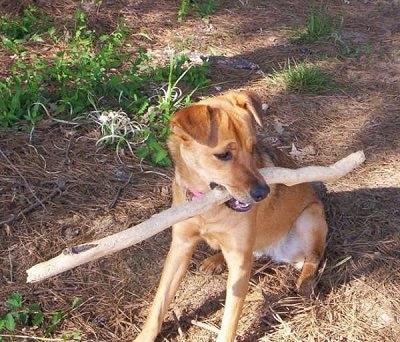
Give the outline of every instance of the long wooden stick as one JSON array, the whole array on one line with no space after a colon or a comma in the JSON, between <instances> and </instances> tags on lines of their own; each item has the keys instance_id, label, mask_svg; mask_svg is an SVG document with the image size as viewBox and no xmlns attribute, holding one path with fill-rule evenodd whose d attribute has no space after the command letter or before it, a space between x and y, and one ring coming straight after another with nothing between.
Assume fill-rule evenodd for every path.
<instances>
[{"instance_id":1,"label":"long wooden stick","mask_svg":"<svg viewBox=\"0 0 400 342\"><path fill-rule=\"evenodd\" d=\"M162 231L176 223L200 214L228 200L231 197L227 191L216 188L197 200L175 206L153 216L149 219L135 226L112 235L87 243L65 249L61 254L52 259L35 265L27 270L27 282L35 282L43 280L73 268L80 265L126 248L138 243ZM358 151L328 167L316 166L312 166L296 169L288 169L276 167L260 169L260 171L268 184L284 184L289 186L301 183L315 181L332 182L352 171L362 163L364 162L365 158L363 151Z\"/></svg>"}]
</instances>

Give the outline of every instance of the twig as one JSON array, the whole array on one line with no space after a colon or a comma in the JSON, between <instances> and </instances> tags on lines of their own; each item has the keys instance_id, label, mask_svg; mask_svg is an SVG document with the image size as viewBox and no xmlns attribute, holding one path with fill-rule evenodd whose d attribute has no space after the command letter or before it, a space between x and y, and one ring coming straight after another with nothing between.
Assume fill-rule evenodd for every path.
<instances>
[{"instance_id":1,"label":"twig","mask_svg":"<svg viewBox=\"0 0 400 342\"><path fill-rule=\"evenodd\" d=\"M8 257L10 268L10 283L14 282L13 281L13 265L11 255L11 248L9 248L8 251Z\"/></svg>"},{"instance_id":2,"label":"twig","mask_svg":"<svg viewBox=\"0 0 400 342\"><path fill-rule=\"evenodd\" d=\"M110 209L114 208L122 192L129 183L131 183L132 174L131 173L129 177L126 181L122 186L117 188L116 191L115 195L111 202L109 203L109 207Z\"/></svg>"},{"instance_id":3,"label":"twig","mask_svg":"<svg viewBox=\"0 0 400 342\"><path fill-rule=\"evenodd\" d=\"M63 192L66 188L66 182L62 180L57 180L56 185L56 186L49 195L45 197L42 202L39 198L38 200L29 206L18 213L17 215L13 214L7 219L3 221L0 221L0 226L4 225L5 224L11 223L17 220L22 216L34 210L40 206L44 208L44 204L42 203L45 203L52 199Z\"/></svg>"},{"instance_id":4,"label":"twig","mask_svg":"<svg viewBox=\"0 0 400 342\"><path fill-rule=\"evenodd\" d=\"M4 334L0 334L0 337L11 338L26 339L30 339L38 341L47 341L62 342L66 340L62 338L47 338L34 336L26 335L18 335Z\"/></svg>"},{"instance_id":5,"label":"twig","mask_svg":"<svg viewBox=\"0 0 400 342\"><path fill-rule=\"evenodd\" d=\"M6 160L12 169L21 177L24 182L24 183L27 188L32 194L38 203L44 208L45 208L43 204L40 200L36 195L34 191L30 186L25 178L18 169L14 166L10 160L2 150L0 147L0 152L1 154Z\"/></svg>"},{"instance_id":6,"label":"twig","mask_svg":"<svg viewBox=\"0 0 400 342\"><path fill-rule=\"evenodd\" d=\"M74 136L72 133L71 136L68 142L68 143L65 154L64 164L69 165L71 164L71 159L69 158L69 154L72 142L72 140Z\"/></svg>"},{"instance_id":7,"label":"twig","mask_svg":"<svg viewBox=\"0 0 400 342\"><path fill-rule=\"evenodd\" d=\"M183 338L183 334L182 330L178 317L176 315L175 311L172 311L172 315L175 323L177 325L178 331L180 337Z\"/></svg>"},{"instance_id":8,"label":"twig","mask_svg":"<svg viewBox=\"0 0 400 342\"><path fill-rule=\"evenodd\" d=\"M189 321L192 325L196 326L214 333L218 335L220 334L220 329L214 326L203 322L200 322L194 319Z\"/></svg>"}]
</instances>

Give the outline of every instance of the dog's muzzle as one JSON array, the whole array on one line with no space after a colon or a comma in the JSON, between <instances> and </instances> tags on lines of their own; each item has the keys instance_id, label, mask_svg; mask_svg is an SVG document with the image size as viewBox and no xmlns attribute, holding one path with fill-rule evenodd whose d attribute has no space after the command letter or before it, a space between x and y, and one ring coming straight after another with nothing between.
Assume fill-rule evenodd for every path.
<instances>
[{"instance_id":1,"label":"dog's muzzle","mask_svg":"<svg viewBox=\"0 0 400 342\"><path fill-rule=\"evenodd\" d=\"M257 184L257 185L252 187L250 191L250 195L255 202L258 202L264 199L268 194L270 190L268 186L268 185ZM249 211L252 207L254 203L244 203L234 198L231 198L231 199L225 202L224 204L228 206L231 209L238 212L245 212ZM220 185L214 182L210 182L210 188L213 189L218 186Z\"/></svg>"}]
</instances>

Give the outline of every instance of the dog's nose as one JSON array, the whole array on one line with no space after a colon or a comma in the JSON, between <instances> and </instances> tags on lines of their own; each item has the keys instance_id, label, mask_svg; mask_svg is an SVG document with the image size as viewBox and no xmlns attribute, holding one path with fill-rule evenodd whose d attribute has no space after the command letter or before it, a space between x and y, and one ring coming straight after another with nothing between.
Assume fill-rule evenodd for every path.
<instances>
[{"instance_id":1,"label":"dog's nose","mask_svg":"<svg viewBox=\"0 0 400 342\"><path fill-rule=\"evenodd\" d=\"M267 184L263 185L257 184L259 185L254 186L250 191L250 194L254 201L258 202L262 200L266 197L270 190Z\"/></svg>"}]
</instances>

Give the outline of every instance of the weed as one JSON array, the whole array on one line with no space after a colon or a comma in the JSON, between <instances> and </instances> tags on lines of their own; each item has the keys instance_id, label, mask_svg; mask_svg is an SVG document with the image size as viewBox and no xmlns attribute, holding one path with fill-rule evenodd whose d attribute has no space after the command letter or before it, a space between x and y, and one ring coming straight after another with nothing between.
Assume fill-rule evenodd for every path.
<instances>
[{"instance_id":1,"label":"weed","mask_svg":"<svg viewBox=\"0 0 400 342\"><path fill-rule=\"evenodd\" d=\"M363 54L367 56L369 56L372 54L373 50L372 46L369 44L364 45L366 46L354 46L344 45L343 50L342 48L341 56L346 57L354 58L358 58Z\"/></svg>"},{"instance_id":2,"label":"weed","mask_svg":"<svg viewBox=\"0 0 400 342\"><path fill-rule=\"evenodd\" d=\"M321 4L319 8L317 8L313 5L311 8L310 13L308 19L307 27L303 33L301 33L298 41L302 43L308 43L313 42L319 40L325 40L331 37L334 29L333 18L328 12L327 5Z\"/></svg>"},{"instance_id":3,"label":"weed","mask_svg":"<svg viewBox=\"0 0 400 342\"><path fill-rule=\"evenodd\" d=\"M145 145L138 149L138 155L143 159L149 159L152 163L165 166L170 166L171 162L169 159L168 154L162 143L164 142L168 134L168 122L173 113L183 106L188 105L191 101L191 97L196 90L208 85L209 81L205 75L208 71L208 65L195 66L187 64L187 58L184 56L177 56L173 53L171 53L168 67L154 70L153 79L159 78L163 79L167 76L167 82L161 87L155 90L156 94L153 98L153 104L148 109L146 114L142 119L147 125L148 129L146 133L147 137ZM183 92L178 85L182 84L185 80L193 89L185 96Z\"/></svg>"},{"instance_id":4,"label":"weed","mask_svg":"<svg viewBox=\"0 0 400 342\"><path fill-rule=\"evenodd\" d=\"M191 66L184 56L171 55L170 62L166 67L155 67L150 65L151 56L141 49L135 58L126 54L125 41L129 31L122 22L112 34L98 35L87 26L85 13L78 11L75 16L74 30L58 32L53 26L47 29L48 38L59 48L52 58L43 59L32 53L28 59L24 50L24 40L15 41L14 44L18 52L8 77L0 81L0 125L10 127L25 121L33 127L45 114L49 116L56 115L71 118L82 117L82 113L90 113L90 118L99 125L103 135L98 143L116 145L116 150L125 145L133 152L131 147L144 142L148 145L144 154L142 149L141 155L160 164L170 164L162 147L167 135L167 122L172 113L182 105L189 103L194 91L207 85L209 81L207 77L208 64ZM33 28L26 24L26 32ZM11 27L12 18L7 18ZM31 11L39 16L38 11ZM153 88L154 94L150 95Z\"/></svg>"},{"instance_id":5,"label":"weed","mask_svg":"<svg viewBox=\"0 0 400 342\"><path fill-rule=\"evenodd\" d=\"M207 17L213 14L216 10L219 5L219 0L181 0L181 4L178 13L178 21L183 21L192 9L194 13L202 18Z\"/></svg>"},{"instance_id":6,"label":"weed","mask_svg":"<svg viewBox=\"0 0 400 342\"><path fill-rule=\"evenodd\" d=\"M110 111L101 112L97 111L92 112L88 114L89 119L96 123L100 126L101 134L101 138L97 140L96 144L102 144L116 146L117 150L123 146L127 146L133 154L131 144L139 144L146 141L145 130L143 125L128 117L126 113L120 110L118 111Z\"/></svg>"},{"instance_id":7,"label":"weed","mask_svg":"<svg viewBox=\"0 0 400 342\"><path fill-rule=\"evenodd\" d=\"M181 0L181 4L179 9L178 12L178 21L180 22L184 20L187 15L188 15L190 11L190 7L191 5L190 0Z\"/></svg>"},{"instance_id":8,"label":"weed","mask_svg":"<svg viewBox=\"0 0 400 342\"><path fill-rule=\"evenodd\" d=\"M40 35L48 31L52 26L52 22L48 20L48 17L43 14L35 6L28 6L20 17L0 16L0 32L2 35L2 44L14 53L20 52L18 46L22 43L30 40L38 42L43 41Z\"/></svg>"},{"instance_id":9,"label":"weed","mask_svg":"<svg viewBox=\"0 0 400 342\"><path fill-rule=\"evenodd\" d=\"M45 336L55 332L63 318L65 318L66 314L62 312L56 312L50 315L45 314L38 303L30 304L26 304L19 292L13 292L5 302L5 305L8 310L4 315L0 315L0 341L3 341L2 332L5 330L11 332L15 331L17 329L17 325L21 325L26 328L27 327L34 329L38 329L39 327L43 327ZM79 332L75 332L66 338L71 340L80 340L81 338ZM75 298L72 304L72 309L76 308L81 302L79 298ZM50 319L45 319L47 315Z\"/></svg>"},{"instance_id":10,"label":"weed","mask_svg":"<svg viewBox=\"0 0 400 342\"><path fill-rule=\"evenodd\" d=\"M288 90L305 93L322 93L333 88L334 84L331 75L324 70L317 66L309 64L305 62L297 63L288 61L285 66L281 71L275 71L271 79L275 82L282 82Z\"/></svg>"},{"instance_id":11,"label":"weed","mask_svg":"<svg viewBox=\"0 0 400 342\"><path fill-rule=\"evenodd\" d=\"M193 6L195 10L200 17L205 17L210 15L214 13L219 5L219 1L217 0L199 0L197 1L193 1Z\"/></svg>"}]
</instances>

